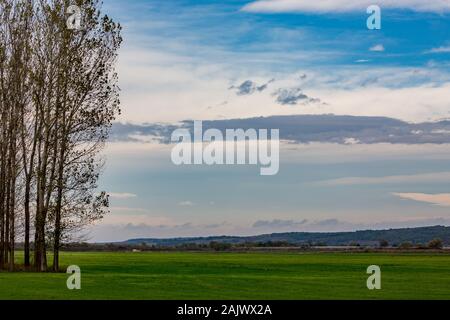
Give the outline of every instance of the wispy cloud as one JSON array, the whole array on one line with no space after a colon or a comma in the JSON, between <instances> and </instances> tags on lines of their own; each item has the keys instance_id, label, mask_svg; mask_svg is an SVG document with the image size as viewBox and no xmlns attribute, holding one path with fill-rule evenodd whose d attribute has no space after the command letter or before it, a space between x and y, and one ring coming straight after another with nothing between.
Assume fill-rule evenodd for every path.
<instances>
[{"instance_id":1,"label":"wispy cloud","mask_svg":"<svg viewBox=\"0 0 450 320\"><path fill-rule=\"evenodd\" d=\"M288 220L275 219L273 220L260 220L256 221L253 225L254 228L279 228L292 227L296 227L304 224L308 222L307 221L306 219L300 221Z\"/></svg>"},{"instance_id":2,"label":"wispy cloud","mask_svg":"<svg viewBox=\"0 0 450 320\"><path fill-rule=\"evenodd\" d=\"M150 213L150 211L144 208L129 207L125 207L113 206L114 207L110 207L110 210L114 212L121 213L131 213L146 214Z\"/></svg>"},{"instance_id":3,"label":"wispy cloud","mask_svg":"<svg viewBox=\"0 0 450 320\"><path fill-rule=\"evenodd\" d=\"M440 46L442 47L433 48L425 52L426 53L450 53L450 46Z\"/></svg>"},{"instance_id":4,"label":"wispy cloud","mask_svg":"<svg viewBox=\"0 0 450 320\"><path fill-rule=\"evenodd\" d=\"M364 11L369 6L373 4L373 0L344 0L322 1L298 0L258 0L245 5L242 10L247 12L270 13L300 12L313 13L324 13L335 12L342 13L347 12ZM418 0L379 0L375 3L383 8L390 9L407 9L420 12L433 12L438 13L450 11L450 2L442 0L430 0L426 1Z\"/></svg>"},{"instance_id":5,"label":"wispy cloud","mask_svg":"<svg viewBox=\"0 0 450 320\"><path fill-rule=\"evenodd\" d=\"M382 44L379 44L375 45L369 48L369 51L377 52L381 52L385 51L385 49L383 45Z\"/></svg>"},{"instance_id":6,"label":"wispy cloud","mask_svg":"<svg viewBox=\"0 0 450 320\"><path fill-rule=\"evenodd\" d=\"M393 195L397 196L404 199L413 200L415 201L429 203L435 205L447 207L450 206L450 193L439 194L435 194L413 193L393 193Z\"/></svg>"},{"instance_id":7,"label":"wispy cloud","mask_svg":"<svg viewBox=\"0 0 450 320\"><path fill-rule=\"evenodd\" d=\"M108 193L110 197L110 198L121 199L125 199L136 198L137 196L136 194L130 193L117 193L111 192L113 193Z\"/></svg>"},{"instance_id":8,"label":"wispy cloud","mask_svg":"<svg viewBox=\"0 0 450 320\"><path fill-rule=\"evenodd\" d=\"M191 207L195 205L192 201L183 201L177 204L180 206L189 207Z\"/></svg>"},{"instance_id":9,"label":"wispy cloud","mask_svg":"<svg viewBox=\"0 0 450 320\"><path fill-rule=\"evenodd\" d=\"M348 185L363 185L386 184L415 183L427 183L448 182L450 178L450 172L437 172L433 173L429 173L409 175L397 175L378 177L349 177L327 180L318 182L319 185L337 186Z\"/></svg>"},{"instance_id":10,"label":"wispy cloud","mask_svg":"<svg viewBox=\"0 0 450 320\"><path fill-rule=\"evenodd\" d=\"M113 225L122 226L130 224L142 224L158 226L161 225L168 225L173 224L173 221L169 218L162 215L156 215L150 210L142 208L115 207L114 207L110 207L110 214L105 215L104 219L100 223L100 225Z\"/></svg>"}]
</instances>

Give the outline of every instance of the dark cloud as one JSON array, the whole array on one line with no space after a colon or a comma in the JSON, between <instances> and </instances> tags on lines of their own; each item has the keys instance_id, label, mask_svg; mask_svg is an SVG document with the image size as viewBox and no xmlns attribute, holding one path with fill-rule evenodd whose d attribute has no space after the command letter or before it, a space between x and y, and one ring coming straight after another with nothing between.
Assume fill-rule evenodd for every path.
<instances>
[{"instance_id":1,"label":"dark cloud","mask_svg":"<svg viewBox=\"0 0 450 320\"><path fill-rule=\"evenodd\" d=\"M271 83L275 81L275 79L272 79L270 80L266 83L262 85L257 87L257 89L256 87L257 91L261 92L268 88L268 87Z\"/></svg>"},{"instance_id":2,"label":"dark cloud","mask_svg":"<svg viewBox=\"0 0 450 320\"><path fill-rule=\"evenodd\" d=\"M305 105L313 103L321 103L320 99L310 97L303 93L302 88L291 88L287 89L279 89L272 94L276 97L277 102L282 105L299 105L297 104Z\"/></svg>"},{"instance_id":3,"label":"dark cloud","mask_svg":"<svg viewBox=\"0 0 450 320\"><path fill-rule=\"evenodd\" d=\"M179 126L175 125L165 124L146 124L138 125L126 123L114 123L110 134L109 141L115 142L119 141L134 142L141 142L140 137L151 137L158 142L163 143L169 143L171 134Z\"/></svg>"},{"instance_id":4,"label":"dark cloud","mask_svg":"<svg viewBox=\"0 0 450 320\"><path fill-rule=\"evenodd\" d=\"M343 144L354 143L367 144L382 143L405 144L419 144L432 143L437 144L450 143L450 121L446 120L437 122L409 123L400 120L384 117L352 116L340 116L330 114L326 115L305 115L279 116L239 119L203 121L203 129L215 128L225 133L225 129L242 129L246 130L252 128L257 129L279 129L281 139L299 143L322 142ZM194 121L184 121L179 125L150 124L142 125L121 124L117 123L113 125L110 141L140 141L138 136L150 136L162 143L169 143L171 134L176 128L183 127L192 131Z\"/></svg>"},{"instance_id":5,"label":"dark cloud","mask_svg":"<svg viewBox=\"0 0 450 320\"><path fill-rule=\"evenodd\" d=\"M247 80L238 86L232 86L228 89L232 90L232 89L236 90L236 94L239 95L248 95L252 94L256 92L261 92L267 89L270 83L271 83L276 80L275 79L271 79L271 80L264 84L260 85L250 80Z\"/></svg>"},{"instance_id":6,"label":"dark cloud","mask_svg":"<svg viewBox=\"0 0 450 320\"><path fill-rule=\"evenodd\" d=\"M241 84L241 85L236 88L237 90L237 94L240 95L248 95L253 93L256 89L256 84L253 82L249 80L246 81Z\"/></svg>"}]
</instances>

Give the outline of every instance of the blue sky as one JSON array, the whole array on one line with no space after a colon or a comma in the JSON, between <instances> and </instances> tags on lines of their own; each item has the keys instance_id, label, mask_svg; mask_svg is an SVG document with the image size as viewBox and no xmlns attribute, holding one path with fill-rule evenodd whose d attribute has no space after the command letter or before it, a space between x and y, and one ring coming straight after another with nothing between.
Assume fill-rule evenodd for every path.
<instances>
[{"instance_id":1,"label":"blue sky","mask_svg":"<svg viewBox=\"0 0 450 320\"><path fill-rule=\"evenodd\" d=\"M172 123L187 119L204 120L258 117L262 116L330 113L363 116L384 116L412 122L435 121L450 116L450 5L447 1L391 0L380 1L382 12L382 30L367 30L364 1L342 0L331 1L324 7L306 0L230 1L105 0L105 11L123 24L125 42L120 54L118 68L122 93L122 114L119 120L124 123ZM121 142L109 144L105 151L107 162L100 186L112 193L111 215L91 231L92 240L101 241L119 240L135 237L162 237L231 234L251 234L285 231L327 231L393 227L449 223L450 181L443 179L450 171L450 154L448 145L417 144L407 145L373 144L337 145L329 143L287 146L282 147L280 173L273 177L261 177L255 167L175 167L170 160L170 146L150 143ZM274 98L280 90L300 90L312 100L294 105L282 105ZM245 81L268 86L264 92L238 95L235 88ZM335 179L351 179L346 184Z\"/></svg>"},{"instance_id":2,"label":"blue sky","mask_svg":"<svg viewBox=\"0 0 450 320\"><path fill-rule=\"evenodd\" d=\"M109 0L106 6L115 17L130 27L124 31L129 44L152 48L166 48L170 51L195 58L205 58L204 53L214 50L222 52L225 56L208 56L207 60L235 57L240 54L251 60L249 55L254 54L256 62L258 55L266 56L270 54L273 58L273 68L316 66L318 61L322 65L332 66L353 64L358 59L370 59L369 66L425 66L432 60L438 62L448 62L448 53L435 54L425 53L435 48L450 46L449 37L450 24L449 13L417 12L410 9L395 10L382 8L382 30L368 30L365 25L368 14L363 10L353 10L348 12L315 14L302 12L264 13L242 11L243 7L252 1L154 1L136 0L124 2ZM379 54L367 49L381 43L385 48L385 54ZM309 57L294 57L296 52L310 52ZM292 55L290 60L277 59L277 54L281 57L288 53ZM193 52L182 51L186 48L199 49Z\"/></svg>"}]
</instances>

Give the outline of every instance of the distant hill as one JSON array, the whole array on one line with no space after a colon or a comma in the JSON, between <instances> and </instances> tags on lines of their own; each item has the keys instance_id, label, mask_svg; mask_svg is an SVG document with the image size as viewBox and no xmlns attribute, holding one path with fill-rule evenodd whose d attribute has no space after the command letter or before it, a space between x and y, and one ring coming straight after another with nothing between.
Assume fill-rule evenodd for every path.
<instances>
[{"instance_id":1,"label":"distant hill","mask_svg":"<svg viewBox=\"0 0 450 320\"><path fill-rule=\"evenodd\" d=\"M318 233L299 232L279 233L240 237L236 236L222 236L183 238L157 239L146 238L126 240L125 244L135 245L145 243L148 245L165 246L174 246L191 243L200 244L207 244L213 241L218 242L237 244L241 243L250 242L257 243L282 241L294 244L315 244L319 243L333 246L348 245L352 243L357 243L361 245L377 245L380 240L386 240L392 245L397 245L406 242L410 242L414 244L425 244L431 240L437 238L441 239L445 245L450 245L450 227L438 226L426 227L382 230L368 230L352 232Z\"/></svg>"}]
</instances>

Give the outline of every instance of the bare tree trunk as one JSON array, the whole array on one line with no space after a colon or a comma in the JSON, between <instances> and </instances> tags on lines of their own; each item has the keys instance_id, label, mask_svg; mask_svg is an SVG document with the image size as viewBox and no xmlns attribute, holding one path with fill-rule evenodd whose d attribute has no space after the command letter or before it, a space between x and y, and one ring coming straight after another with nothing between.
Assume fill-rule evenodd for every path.
<instances>
[{"instance_id":1,"label":"bare tree trunk","mask_svg":"<svg viewBox=\"0 0 450 320\"><path fill-rule=\"evenodd\" d=\"M2 131L2 143L0 146L0 270L4 268L5 260L5 227L6 229L5 222L5 182L6 184L5 177L5 167L6 169L5 163L6 157L4 153L4 139L5 135ZM3 116L4 112L2 112L2 126L4 129L4 118Z\"/></svg>"},{"instance_id":2,"label":"bare tree trunk","mask_svg":"<svg viewBox=\"0 0 450 320\"><path fill-rule=\"evenodd\" d=\"M8 155L8 159L6 167L6 189L5 210L5 244L4 261L5 265L9 265L10 239L10 192L11 194L10 186L11 188L10 181L10 159L10 155Z\"/></svg>"},{"instance_id":3,"label":"bare tree trunk","mask_svg":"<svg viewBox=\"0 0 450 320\"><path fill-rule=\"evenodd\" d=\"M30 265L30 191L31 193L30 181L27 179L25 186L24 207L25 220L24 223L24 263L25 267L29 267Z\"/></svg>"},{"instance_id":4,"label":"bare tree trunk","mask_svg":"<svg viewBox=\"0 0 450 320\"><path fill-rule=\"evenodd\" d=\"M64 171L65 151L66 145L65 141L66 139L65 134L61 143L59 159L58 174L57 193L56 200L55 213L54 236L54 243L53 250L54 254L53 263L53 271L58 272L59 270L59 255L61 232L61 218L62 202L64 183ZM65 115L64 113L63 119Z\"/></svg>"},{"instance_id":5,"label":"bare tree trunk","mask_svg":"<svg viewBox=\"0 0 450 320\"><path fill-rule=\"evenodd\" d=\"M27 155L26 140L27 135L25 131L26 127L24 110L22 108L22 141L21 139L22 147L22 153L24 172L25 177L24 206L24 263L25 267L30 267L30 225L31 215L30 211L31 193L32 183L33 177L35 156L36 152L37 140L37 122L34 118L34 131L30 132L33 134L31 152L29 159L27 159Z\"/></svg>"},{"instance_id":6,"label":"bare tree trunk","mask_svg":"<svg viewBox=\"0 0 450 320\"><path fill-rule=\"evenodd\" d=\"M10 215L10 236L9 259L9 271L14 271L15 263L15 207L15 198L16 194L15 190L16 186L16 180L15 173L16 175L15 165L15 161L13 164L13 168L11 173L12 177L11 182L11 189L10 210L11 210Z\"/></svg>"}]
</instances>

